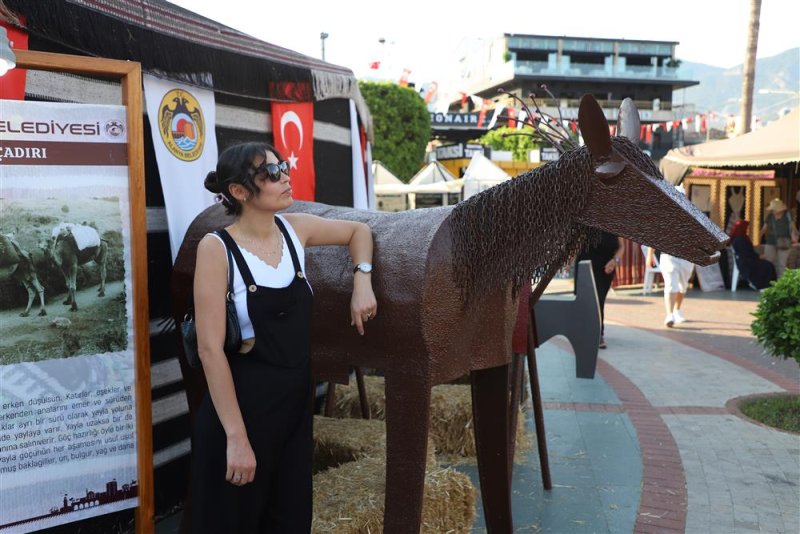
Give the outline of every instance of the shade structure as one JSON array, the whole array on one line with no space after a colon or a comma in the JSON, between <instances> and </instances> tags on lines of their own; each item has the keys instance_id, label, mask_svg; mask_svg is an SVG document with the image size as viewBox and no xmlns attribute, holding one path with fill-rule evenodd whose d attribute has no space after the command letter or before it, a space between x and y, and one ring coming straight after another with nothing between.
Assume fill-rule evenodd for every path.
<instances>
[{"instance_id":1,"label":"shade structure","mask_svg":"<svg viewBox=\"0 0 800 534\"><path fill-rule=\"evenodd\" d=\"M786 115L762 128L734 138L687 146L670 150L662 159L660 165L662 174L670 183L677 184L682 180L690 167L758 167L796 162L800 161L800 109L795 109Z\"/></svg>"}]
</instances>

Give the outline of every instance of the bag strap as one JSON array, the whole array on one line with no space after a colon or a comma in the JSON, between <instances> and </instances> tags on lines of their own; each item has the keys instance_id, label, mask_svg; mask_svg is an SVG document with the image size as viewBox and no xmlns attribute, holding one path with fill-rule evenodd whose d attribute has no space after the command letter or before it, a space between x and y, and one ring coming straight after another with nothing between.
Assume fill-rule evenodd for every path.
<instances>
[{"instance_id":1,"label":"bag strap","mask_svg":"<svg viewBox=\"0 0 800 534\"><path fill-rule=\"evenodd\" d=\"M253 292L257 286L255 283L254 278L237 244L225 229L220 229L215 232L224 242L230 258L230 254L233 253L233 257L246 286L249 291ZM232 289L232 270L229 266L229 274L230 286Z\"/></svg>"},{"instance_id":2,"label":"bag strap","mask_svg":"<svg viewBox=\"0 0 800 534\"><path fill-rule=\"evenodd\" d=\"M275 221L283 235L287 243L290 253L296 275L303 279L304 276L293 241L284 223L280 217L276 216Z\"/></svg>"},{"instance_id":3,"label":"bag strap","mask_svg":"<svg viewBox=\"0 0 800 534\"><path fill-rule=\"evenodd\" d=\"M234 294L233 285L233 261L231 249L227 244L225 247L226 248L228 265L228 282L227 287L226 300L231 301L233 300L233 292ZM220 231L214 232L221 237ZM225 231L223 228L221 231Z\"/></svg>"}]
</instances>

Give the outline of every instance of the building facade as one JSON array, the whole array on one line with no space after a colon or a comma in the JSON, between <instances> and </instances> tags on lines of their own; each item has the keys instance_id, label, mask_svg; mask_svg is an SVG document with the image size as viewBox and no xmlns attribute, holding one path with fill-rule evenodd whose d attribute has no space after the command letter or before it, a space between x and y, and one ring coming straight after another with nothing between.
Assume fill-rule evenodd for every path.
<instances>
[{"instance_id":1,"label":"building facade","mask_svg":"<svg viewBox=\"0 0 800 534\"><path fill-rule=\"evenodd\" d=\"M521 105L505 95L497 94L501 88L520 98L533 109L531 94L536 95L536 103L544 113L570 120L576 119L581 95L592 94L602 106L610 124L614 124L621 100L629 97L636 102L643 125L678 121L687 110L678 110L672 101L673 91L698 84L680 69L680 62L675 56L676 42L513 34L505 34L498 38L469 40L462 43L459 53L461 90L463 94L491 101L496 105L505 104L520 110ZM662 131L654 135L648 146L654 157L681 143L678 132ZM462 98L451 103L450 111L477 112L475 98ZM542 89L542 84L546 85L548 92Z\"/></svg>"}]
</instances>

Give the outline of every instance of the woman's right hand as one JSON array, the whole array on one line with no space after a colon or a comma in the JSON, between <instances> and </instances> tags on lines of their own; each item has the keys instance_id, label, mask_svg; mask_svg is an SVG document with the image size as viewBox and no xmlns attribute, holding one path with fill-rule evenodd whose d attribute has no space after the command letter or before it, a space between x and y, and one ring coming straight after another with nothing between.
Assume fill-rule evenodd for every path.
<instances>
[{"instance_id":1,"label":"woman's right hand","mask_svg":"<svg viewBox=\"0 0 800 534\"><path fill-rule=\"evenodd\" d=\"M226 481L238 486L242 486L253 481L255 475L256 465L256 459L249 441L246 436L236 437L229 437L227 441L227 458Z\"/></svg>"}]
</instances>

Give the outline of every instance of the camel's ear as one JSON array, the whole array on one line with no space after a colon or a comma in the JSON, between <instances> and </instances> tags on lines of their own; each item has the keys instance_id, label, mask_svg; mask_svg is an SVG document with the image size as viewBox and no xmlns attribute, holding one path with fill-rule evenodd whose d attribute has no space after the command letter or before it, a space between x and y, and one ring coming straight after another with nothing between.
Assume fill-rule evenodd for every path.
<instances>
[{"instance_id":1,"label":"camel's ear","mask_svg":"<svg viewBox=\"0 0 800 534\"><path fill-rule=\"evenodd\" d=\"M639 114L634 102L631 98L625 98L622 102L619 110L617 126L617 136L623 136L627 138L635 144L640 140L640 119Z\"/></svg>"},{"instance_id":2,"label":"camel's ear","mask_svg":"<svg viewBox=\"0 0 800 534\"><path fill-rule=\"evenodd\" d=\"M582 97L579 109L579 123L582 136L593 157L597 160L603 160L610 156L611 152L611 144L608 123L601 108L593 96L589 94L586 94Z\"/></svg>"}]
</instances>

